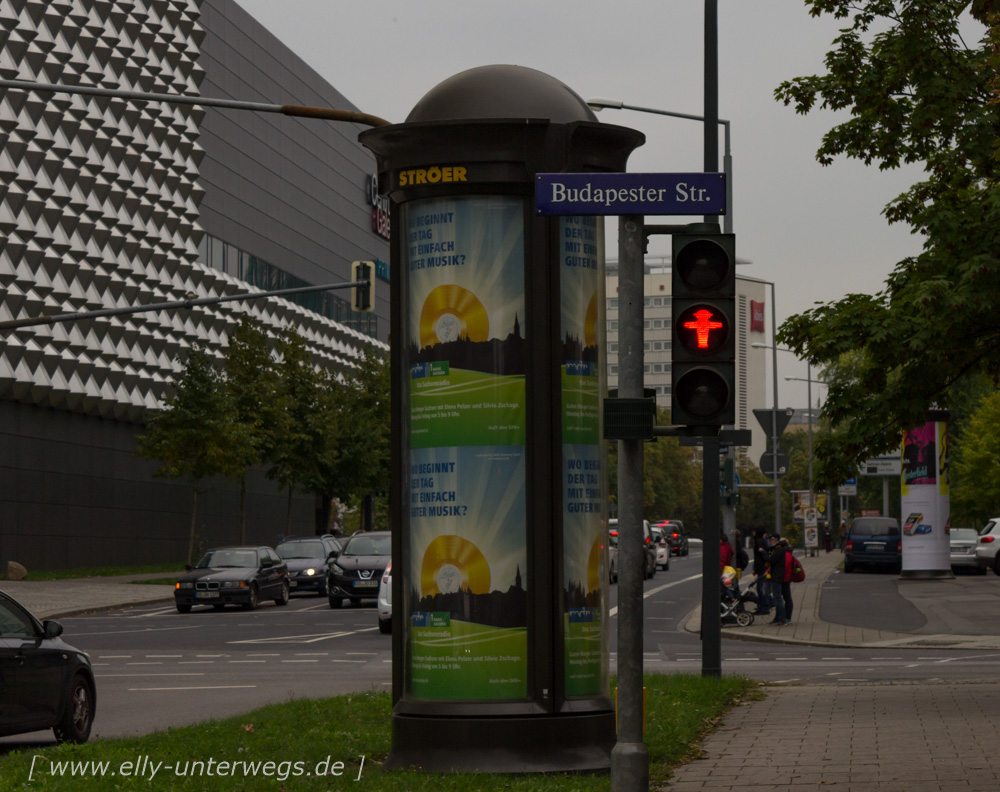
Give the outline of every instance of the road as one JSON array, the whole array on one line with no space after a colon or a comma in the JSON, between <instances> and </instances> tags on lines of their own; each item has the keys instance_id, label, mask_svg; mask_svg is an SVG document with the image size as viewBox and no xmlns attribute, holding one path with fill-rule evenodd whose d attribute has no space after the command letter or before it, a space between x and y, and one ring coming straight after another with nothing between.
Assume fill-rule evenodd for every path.
<instances>
[{"instance_id":1,"label":"road","mask_svg":"<svg viewBox=\"0 0 1000 792\"><path fill-rule=\"evenodd\" d=\"M283 609L267 602L256 611L199 609L180 616L171 605L147 606L63 619L67 641L91 654L98 683L98 714L94 728L94 737L138 735L157 729L237 714L263 705L302 697L319 698L361 690L390 688L391 636L379 634L374 606L330 610L324 598L296 597ZM745 675L773 684L932 683L936 681L964 681L992 676L1000 653L926 649L835 649L723 639L723 673ZM647 672L699 674L701 669L700 639L683 628L701 593L701 555L694 551L689 557L673 558L669 572L660 571L644 585L644 665ZM0 739L3 749L52 742L51 732ZM881 585L872 579L856 584L845 576L834 585L830 595ZM612 672L616 663L616 586L611 586ZM726 628L723 636L736 634L737 628Z\"/></svg>"}]
</instances>

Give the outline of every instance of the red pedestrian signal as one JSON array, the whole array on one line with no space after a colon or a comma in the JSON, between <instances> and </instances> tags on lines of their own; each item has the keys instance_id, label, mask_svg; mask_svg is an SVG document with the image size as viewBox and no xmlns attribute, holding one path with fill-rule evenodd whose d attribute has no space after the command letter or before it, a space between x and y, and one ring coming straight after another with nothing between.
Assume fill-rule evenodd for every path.
<instances>
[{"instance_id":1,"label":"red pedestrian signal","mask_svg":"<svg viewBox=\"0 0 1000 792\"><path fill-rule=\"evenodd\" d=\"M672 283L672 366L671 403L673 424L701 427L721 426L735 423L735 241L733 235L716 233L717 226L690 226L690 232L673 234Z\"/></svg>"}]
</instances>

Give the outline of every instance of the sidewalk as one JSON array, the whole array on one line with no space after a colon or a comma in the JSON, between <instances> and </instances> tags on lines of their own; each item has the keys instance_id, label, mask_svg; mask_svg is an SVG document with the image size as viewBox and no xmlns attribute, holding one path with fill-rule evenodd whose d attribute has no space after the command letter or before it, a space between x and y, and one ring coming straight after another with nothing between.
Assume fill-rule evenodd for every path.
<instances>
[{"instance_id":1,"label":"sidewalk","mask_svg":"<svg viewBox=\"0 0 1000 792\"><path fill-rule=\"evenodd\" d=\"M54 581L0 581L0 590L17 600L39 619L55 619L84 613L134 605L173 602L173 585L136 583L131 581L170 578L169 572L124 576L83 578Z\"/></svg>"},{"instance_id":2,"label":"sidewalk","mask_svg":"<svg viewBox=\"0 0 1000 792\"><path fill-rule=\"evenodd\" d=\"M767 624L774 615L757 618L749 628L725 624L722 633L724 639L769 641L782 643L840 647L918 647L942 649L977 649L1000 650L1000 635L970 635L919 631L901 632L872 629L822 621L820 617L820 595L823 584L838 571L844 555L836 550L829 553L821 551L816 556L804 556L800 550L796 552L807 575L804 582L791 584L794 606L792 623L780 627ZM948 600L939 596L929 599L920 597L920 589L930 589L939 595L948 582L931 580L908 583L908 598L918 609L933 609L933 623L939 625L948 623L947 612ZM690 633L700 632L701 609L699 605L689 616L684 628ZM752 580L752 576L744 579L744 586ZM967 596L962 592L956 592L955 597Z\"/></svg>"}]
</instances>

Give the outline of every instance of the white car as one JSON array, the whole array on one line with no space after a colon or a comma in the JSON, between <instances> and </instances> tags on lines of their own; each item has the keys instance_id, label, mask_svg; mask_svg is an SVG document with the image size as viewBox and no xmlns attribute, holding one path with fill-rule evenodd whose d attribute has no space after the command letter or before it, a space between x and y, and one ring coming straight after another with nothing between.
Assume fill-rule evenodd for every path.
<instances>
[{"instance_id":1,"label":"white car","mask_svg":"<svg viewBox=\"0 0 1000 792\"><path fill-rule=\"evenodd\" d=\"M651 539L654 546L656 557L656 563L663 571L668 571L670 564L671 550L664 533L663 529L653 525L650 529Z\"/></svg>"},{"instance_id":2,"label":"white car","mask_svg":"<svg viewBox=\"0 0 1000 792\"><path fill-rule=\"evenodd\" d=\"M391 561L382 576L377 597L378 621L379 629L381 633L386 634L391 633L392 603L391 600Z\"/></svg>"},{"instance_id":3,"label":"white car","mask_svg":"<svg viewBox=\"0 0 1000 792\"><path fill-rule=\"evenodd\" d=\"M979 532L979 539L976 548L976 557L980 566L993 569L996 574L1000 575L1000 561L998 555L1000 548L1000 516L989 520Z\"/></svg>"}]
</instances>

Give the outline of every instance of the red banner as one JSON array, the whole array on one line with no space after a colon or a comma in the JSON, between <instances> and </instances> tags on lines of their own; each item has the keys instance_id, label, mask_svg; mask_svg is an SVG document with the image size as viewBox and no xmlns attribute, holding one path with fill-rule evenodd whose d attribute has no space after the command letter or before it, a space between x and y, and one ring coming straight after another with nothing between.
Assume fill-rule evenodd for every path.
<instances>
[{"instance_id":1,"label":"red banner","mask_svg":"<svg viewBox=\"0 0 1000 792\"><path fill-rule=\"evenodd\" d=\"M750 300L751 312L751 317L750 332L765 332L764 317L764 312L765 302L757 302Z\"/></svg>"}]
</instances>

